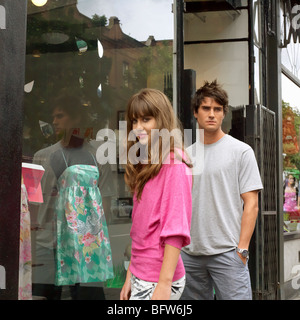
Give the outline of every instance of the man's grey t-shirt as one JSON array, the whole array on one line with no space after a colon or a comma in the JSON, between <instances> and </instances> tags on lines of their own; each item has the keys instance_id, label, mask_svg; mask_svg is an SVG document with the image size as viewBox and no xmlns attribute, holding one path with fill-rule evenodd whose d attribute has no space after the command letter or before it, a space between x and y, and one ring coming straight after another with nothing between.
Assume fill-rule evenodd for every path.
<instances>
[{"instance_id":1,"label":"man's grey t-shirt","mask_svg":"<svg viewBox=\"0 0 300 320\"><path fill-rule=\"evenodd\" d=\"M212 255L222 253L233 249L238 245L241 227L241 221L243 210L243 202L240 195L247 192L255 190L260 190L263 188L254 152L250 146L228 135L225 135L215 143L204 145L204 165L202 174L193 175L193 190L192 195L193 203L193 207L191 229L191 243L182 250L190 255ZM193 162L195 161L195 153L196 143L190 146L187 150Z\"/></svg>"}]
</instances>

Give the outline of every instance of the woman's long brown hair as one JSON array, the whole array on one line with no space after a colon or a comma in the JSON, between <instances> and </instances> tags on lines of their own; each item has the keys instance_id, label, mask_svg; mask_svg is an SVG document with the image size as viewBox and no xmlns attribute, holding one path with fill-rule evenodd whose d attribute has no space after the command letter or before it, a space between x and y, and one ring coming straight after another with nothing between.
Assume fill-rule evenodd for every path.
<instances>
[{"instance_id":1,"label":"woman's long brown hair","mask_svg":"<svg viewBox=\"0 0 300 320\"><path fill-rule=\"evenodd\" d=\"M180 149L184 152L183 139L181 125L175 115L171 104L168 98L159 90L146 88L148 89L143 89L131 97L128 103L126 113L127 129L127 163L125 169L125 181L132 193L136 193L137 199L141 198L142 192L145 185L148 181L158 175L164 161L171 151L176 157L190 167L192 167L188 160L188 155L183 156L176 150ZM156 141L149 141L148 146L148 158L145 164L138 163L136 164L132 164L128 156L129 151L132 146L138 143L138 140L132 141L128 140L128 136L132 129L132 121L141 117L146 117L148 116L155 117L158 130L165 129L173 133L170 137L170 148L167 150L163 150L161 137ZM157 149L151 147L151 143L157 143L159 144ZM158 155L153 154L153 150L158 150ZM156 159L156 163L151 163L151 159Z\"/></svg>"}]
</instances>

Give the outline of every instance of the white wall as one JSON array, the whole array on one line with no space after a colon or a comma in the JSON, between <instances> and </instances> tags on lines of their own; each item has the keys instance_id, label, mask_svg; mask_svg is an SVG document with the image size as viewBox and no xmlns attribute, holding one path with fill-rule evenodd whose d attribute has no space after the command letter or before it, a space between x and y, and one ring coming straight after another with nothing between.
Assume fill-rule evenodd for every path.
<instances>
[{"instance_id":1,"label":"white wall","mask_svg":"<svg viewBox=\"0 0 300 320\"><path fill-rule=\"evenodd\" d=\"M204 80L210 81L217 79L222 84L224 89L228 92L230 105L235 106L249 103L249 87L248 54L248 42L231 42L195 44L190 45L186 44L184 50L184 69L194 69L196 72L196 89L202 85ZM203 41L212 40L239 39L248 37L248 19L247 10L242 10L240 15L234 12L209 12L196 14L186 14L184 20L184 41Z\"/></svg>"},{"instance_id":2,"label":"white wall","mask_svg":"<svg viewBox=\"0 0 300 320\"><path fill-rule=\"evenodd\" d=\"M294 240L285 241L284 244L284 280L285 282L293 279L296 275L296 271L300 272L300 264L299 260L300 244L300 239L296 239ZM299 278L300 274L298 274Z\"/></svg>"}]
</instances>

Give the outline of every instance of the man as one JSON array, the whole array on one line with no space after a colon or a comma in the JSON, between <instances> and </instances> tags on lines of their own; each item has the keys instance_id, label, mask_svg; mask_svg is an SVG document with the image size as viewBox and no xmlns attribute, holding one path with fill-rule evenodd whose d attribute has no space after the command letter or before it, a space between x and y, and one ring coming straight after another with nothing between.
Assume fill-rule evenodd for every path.
<instances>
[{"instance_id":1,"label":"man","mask_svg":"<svg viewBox=\"0 0 300 320\"><path fill-rule=\"evenodd\" d=\"M200 129L204 129L204 168L201 174L194 175L193 192L193 206L191 236L191 244L183 249L182 256L186 271L187 283L181 299L201 299L205 300L214 299L214 289L217 299L222 300L252 300L252 295L249 272L247 264L249 243L253 233L258 212L258 193L262 188L262 184L254 153L250 146L224 133L221 128L222 122L228 110L228 95L217 82L213 80L212 84L207 82L196 92L192 106ZM198 141L187 149L192 159L195 152Z\"/></svg>"}]
</instances>

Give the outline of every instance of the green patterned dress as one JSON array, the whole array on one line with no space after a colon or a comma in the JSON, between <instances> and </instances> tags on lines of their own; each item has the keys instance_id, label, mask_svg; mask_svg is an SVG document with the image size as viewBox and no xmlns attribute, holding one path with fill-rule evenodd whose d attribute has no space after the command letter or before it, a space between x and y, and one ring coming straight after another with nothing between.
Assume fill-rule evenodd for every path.
<instances>
[{"instance_id":1,"label":"green patterned dress","mask_svg":"<svg viewBox=\"0 0 300 320\"><path fill-rule=\"evenodd\" d=\"M68 285L78 283L98 282L113 278L113 268L111 250L107 226L102 205L102 198L98 186L99 172L97 166L85 165L72 165L65 170L58 180L58 186L59 190L56 209L57 219L56 280L56 285Z\"/></svg>"}]
</instances>

